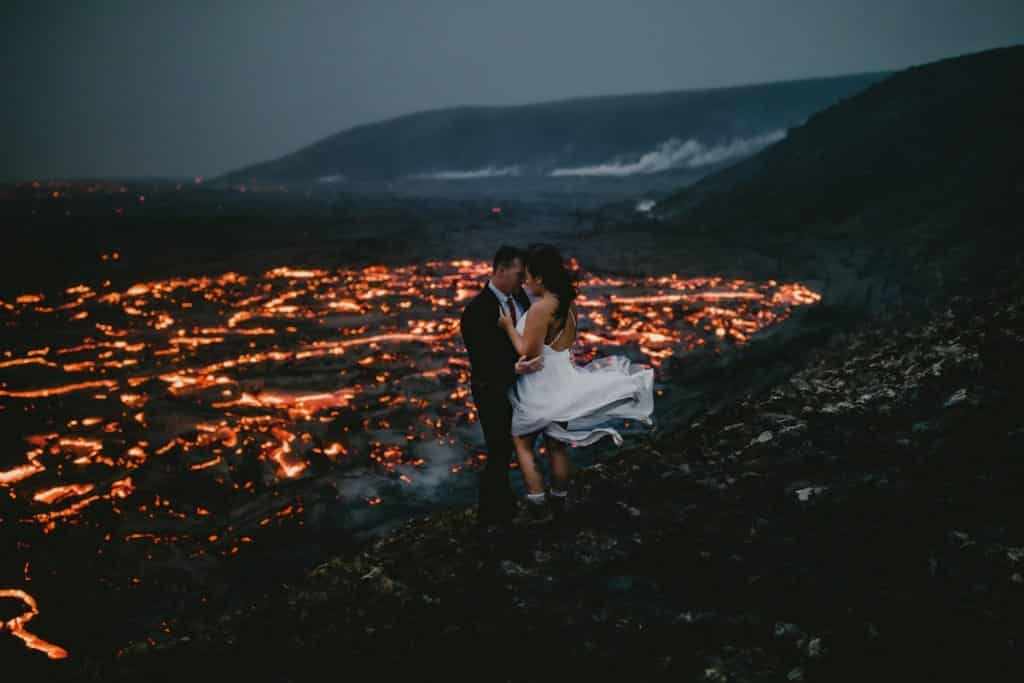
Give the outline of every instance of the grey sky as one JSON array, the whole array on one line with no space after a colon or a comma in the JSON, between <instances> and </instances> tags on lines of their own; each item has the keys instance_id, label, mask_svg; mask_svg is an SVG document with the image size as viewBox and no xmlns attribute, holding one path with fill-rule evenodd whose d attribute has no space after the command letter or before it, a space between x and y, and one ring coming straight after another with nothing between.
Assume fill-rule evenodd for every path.
<instances>
[{"instance_id":1,"label":"grey sky","mask_svg":"<svg viewBox=\"0 0 1024 683\"><path fill-rule=\"evenodd\" d=\"M466 104L519 104L574 96L699 88L901 68L956 55L1024 42L1024 3L1019 0L663 0L348 0L198 0L4 0L0 5L0 54L3 70L0 128L3 138L0 179L82 176L212 176L240 166L280 156L345 128L414 111Z\"/></svg>"}]
</instances>

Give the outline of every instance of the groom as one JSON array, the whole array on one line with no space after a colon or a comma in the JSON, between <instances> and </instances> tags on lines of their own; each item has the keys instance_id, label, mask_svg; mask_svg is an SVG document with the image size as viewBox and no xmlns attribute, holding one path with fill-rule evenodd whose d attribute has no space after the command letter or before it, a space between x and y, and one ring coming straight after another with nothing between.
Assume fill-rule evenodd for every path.
<instances>
[{"instance_id":1,"label":"groom","mask_svg":"<svg viewBox=\"0 0 1024 683\"><path fill-rule=\"evenodd\" d=\"M460 329L469 357L471 369L471 390L488 451L486 463L480 478L477 522L482 526L508 524L514 516L516 505L509 483L508 470L513 447L510 431L512 412L507 393L518 375L540 370L542 357L527 361L517 355L505 331L497 325L499 306L515 321L519 320L531 304L522 287L525 277L523 252L511 246L502 246L495 252L489 281L464 309L460 322Z\"/></svg>"}]
</instances>

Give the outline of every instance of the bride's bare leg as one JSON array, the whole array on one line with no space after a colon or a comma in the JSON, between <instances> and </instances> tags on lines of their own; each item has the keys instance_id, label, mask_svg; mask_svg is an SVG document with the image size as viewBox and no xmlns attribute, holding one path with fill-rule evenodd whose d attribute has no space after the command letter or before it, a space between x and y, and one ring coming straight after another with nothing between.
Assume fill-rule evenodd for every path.
<instances>
[{"instance_id":1,"label":"bride's bare leg","mask_svg":"<svg viewBox=\"0 0 1024 683\"><path fill-rule=\"evenodd\" d=\"M543 474L538 470L532 449L532 445L536 434L520 436L514 435L512 437L520 469L528 493L540 493L544 492Z\"/></svg>"},{"instance_id":2,"label":"bride's bare leg","mask_svg":"<svg viewBox=\"0 0 1024 683\"><path fill-rule=\"evenodd\" d=\"M570 474L570 466L567 448L565 444L548 436L545 436L545 444L547 452L551 458L551 468L552 488L565 491L567 487Z\"/></svg>"}]
</instances>

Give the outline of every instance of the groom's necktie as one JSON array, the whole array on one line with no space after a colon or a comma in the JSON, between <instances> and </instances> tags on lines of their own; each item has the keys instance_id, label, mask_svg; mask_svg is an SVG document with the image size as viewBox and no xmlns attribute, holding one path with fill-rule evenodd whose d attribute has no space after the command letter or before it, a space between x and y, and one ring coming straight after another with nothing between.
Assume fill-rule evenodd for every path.
<instances>
[{"instance_id":1,"label":"groom's necktie","mask_svg":"<svg viewBox=\"0 0 1024 683\"><path fill-rule=\"evenodd\" d=\"M511 318L513 325L517 325L517 316L515 304L513 298L509 296L506 302L509 310L509 314Z\"/></svg>"}]
</instances>

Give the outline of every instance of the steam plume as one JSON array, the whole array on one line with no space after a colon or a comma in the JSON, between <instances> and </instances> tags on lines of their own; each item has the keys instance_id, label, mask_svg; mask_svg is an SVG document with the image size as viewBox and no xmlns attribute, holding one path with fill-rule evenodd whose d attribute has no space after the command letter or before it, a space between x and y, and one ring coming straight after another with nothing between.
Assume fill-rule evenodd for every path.
<instances>
[{"instance_id":1,"label":"steam plume","mask_svg":"<svg viewBox=\"0 0 1024 683\"><path fill-rule=\"evenodd\" d=\"M520 172L519 166L496 167L492 166L488 166L484 168L472 170L458 170L440 171L431 173L419 174L412 177L420 179L443 180L459 180L476 179L506 176L518 176Z\"/></svg>"},{"instance_id":2,"label":"steam plume","mask_svg":"<svg viewBox=\"0 0 1024 683\"><path fill-rule=\"evenodd\" d=\"M646 173L655 173L677 168L696 168L750 155L769 145L778 141L785 137L785 131L777 130L766 134L750 138L738 138L726 143L714 145L709 147L694 139L688 140L684 142L677 138L671 138L662 143L654 150L644 154L635 162L626 162L618 159L597 165L567 168L557 168L550 172L550 176L625 176Z\"/></svg>"}]
</instances>

